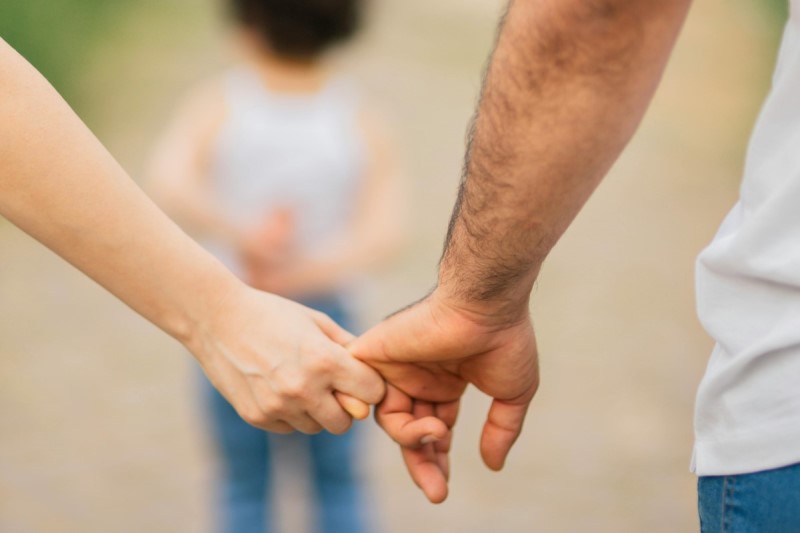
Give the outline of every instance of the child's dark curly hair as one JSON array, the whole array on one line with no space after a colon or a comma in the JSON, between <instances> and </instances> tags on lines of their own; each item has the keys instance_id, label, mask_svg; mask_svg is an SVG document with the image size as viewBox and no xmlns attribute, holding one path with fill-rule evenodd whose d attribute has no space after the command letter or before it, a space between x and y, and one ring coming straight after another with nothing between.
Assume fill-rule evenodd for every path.
<instances>
[{"instance_id":1,"label":"child's dark curly hair","mask_svg":"<svg viewBox=\"0 0 800 533\"><path fill-rule=\"evenodd\" d=\"M351 37L358 28L363 4L362 0L232 0L235 15L244 26L258 32L274 52L284 56L305 59L315 57L332 45Z\"/></svg>"}]
</instances>

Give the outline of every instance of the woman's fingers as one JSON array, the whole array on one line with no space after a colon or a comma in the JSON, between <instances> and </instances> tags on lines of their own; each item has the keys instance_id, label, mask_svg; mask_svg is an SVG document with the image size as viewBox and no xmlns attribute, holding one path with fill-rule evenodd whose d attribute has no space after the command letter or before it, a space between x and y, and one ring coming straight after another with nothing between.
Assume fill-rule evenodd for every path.
<instances>
[{"instance_id":1,"label":"woman's fingers","mask_svg":"<svg viewBox=\"0 0 800 533\"><path fill-rule=\"evenodd\" d=\"M362 394L367 397L363 400L348 393L335 390L334 395L339 404L347 414L358 420L362 420L368 417L370 413L370 403L364 400L376 400L371 403L377 403L383 396L383 387L375 379L377 373L362 363L355 361L350 366L349 372L355 370L355 374L354 386L361 387L367 391ZM355 336L340 326L326 314L312 309L306 309L316 325L324 335L334 342L344 347L355 339ZM355 381L360 381L360 385L355 383ZM332 431L326 427L330 432L339 433ZM378 380L382 381L379 375Z\"/></svg>"},{"instance_id":2,"label":"woman's fingers","mask_svg":"<svg viewBox=\"0 0 800 533\"><path fill-rule=\"evenodd\" d=\"M386 387L384 379L377 371L366 364L354 358L346 349L339 347L341 351L337 351L333 361L325 367L330 371L329 377L333 389L346 394L367 404L374 405L379 403L384 397Z\"/></svg>"},{"instance_id":3,"label":"woman's fingers","mask_svg":"<svg viewBox=\"0 0 800 533\"><path fill-rule=\"evenodd\" d=\"M306 308L314 322L327 337L343 347L355 340L355 336L340 326L332 319L327 315L321 312L312 309Z\"/></svg>"},{"instance_id":4,"label":"woman's fingers","mask_svg":"<svg viewBox=\"0 0 800 533\"><path fill-rule=\"evenodd\" d=\"M357 420L364 420L370 415L370 406L364 402L345 393L334 391L334 396L340 406L352 417Z\"/></svg>"}]
</instances>

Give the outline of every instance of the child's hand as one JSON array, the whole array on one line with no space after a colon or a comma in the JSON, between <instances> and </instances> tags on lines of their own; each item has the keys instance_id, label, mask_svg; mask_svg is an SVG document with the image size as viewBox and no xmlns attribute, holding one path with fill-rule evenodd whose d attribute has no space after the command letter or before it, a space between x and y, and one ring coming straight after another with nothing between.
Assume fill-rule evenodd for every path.
<instances>
[{"instance_id":1,"label":"child's hand","mask_svg":"<svg viewBox=\"0 0 800 533\"><path fill-rule=\"evenodd\" d=\"M250 271L251 276L248 281L253 286L262 290L289 297L295 298L328 292L340 285L342 280L339 267L331 262L316 260L296 256L292 258L286 258L285 262L267 267L255 268Z\"/></svg>"},{"instance_id":2,"label":"child's hand","mask_svg":"<svg viewBox=\"0 0 800 533\"><path fill-rule=\"evenodd\" d=\"M270 211L259 224L243 232L237 244L239 255L244 268L245 282L252 286L265 290L269 290L259 280L264 277L265 273L286 262L291 253L295 240L295 224L293 211L286 208L281 208Z\"/></svg>"},{"instance_id":3,"label":"child's hand","mask_svg":"<svg viewBox=\"0 0 800 533\"><path fill-rule=\"evenodd\" d=\"M255 226L245 231L239 243L241 254L248 259L261 262L273 262L277 258L285 256L292 249L295 239L295 219L293 211L287 208L279 208L271 211Z\"/></svg>"}]
</instances>

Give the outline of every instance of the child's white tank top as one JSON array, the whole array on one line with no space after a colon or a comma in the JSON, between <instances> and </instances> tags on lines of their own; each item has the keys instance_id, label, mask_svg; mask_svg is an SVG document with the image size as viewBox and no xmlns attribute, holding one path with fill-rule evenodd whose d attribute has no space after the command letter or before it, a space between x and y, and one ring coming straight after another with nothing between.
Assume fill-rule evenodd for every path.
<instances>
[{"instance_id":1,"label":"child's white tank top","mask_svg":"<svg viewBox=\"0 0 800 533\"><path fill-rule=\"evenodd\" d=\"M271 93L259 73L243 67L228 72L224 79L224 95L227 113L217 138L211 157L211 178L215 198L224 215L241 227L258 223L272 209L289 209L293 214L298 248L310 257L328 240L344 229L353 214L364 171L366 155L358 125L358 98L353 86L342 78L329 81L320 91L310 94ZM206 243L211 251L236 273L241 273L236 252L225 242Z\"/></svg>"}]
</instances>

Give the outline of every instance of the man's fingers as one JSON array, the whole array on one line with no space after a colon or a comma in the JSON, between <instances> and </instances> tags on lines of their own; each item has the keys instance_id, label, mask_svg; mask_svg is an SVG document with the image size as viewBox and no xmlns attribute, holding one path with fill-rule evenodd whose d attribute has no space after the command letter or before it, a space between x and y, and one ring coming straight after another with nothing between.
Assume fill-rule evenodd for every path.
<instances>
[{"instance_id":1,"label":"man's fingers","mask_svg":"<svg viewBox=\"0 0 800 533\"><path fill-rule=\"evenodd\" d=\"M392 352L409 350L413 352L418 351L407 345L415 342L411 332L405 327L408 320L404 311L376 325L348 345L348 349L358 358L367 361L393 362ZM398 334L405 328L405 339Z\"/></svg>"},{"instance_id":2,"label":"man's fingers","mask_svg":"<svg viewBox=\"0 0 800 533\"><path fill-rule=\"evenodd\" d=\"M448 494L449 462L448 454L451 440L450 424L454 423L458 409L458 402L441 406L427 402L415 401L405 393L391 385L387 385L387 392L383 402L375 409L375 416L379 424L393 440L401 445L401 450L404 462L412 479L432 503L439 503L445 500ZM440 410L445 421L436 417Z\"/></svg>"},{"instance_id":3,"label":"man's fingers","mask_svg":"<svg viewBox=\"0 0 800 533\"><path fill-rule=\"evenodd\" d=\"M429 443L433 443L446 438L449 433L447 426L440 420L432 416L419 419L414 418L411 414L395 413L376 417L381 428L395 441L402 446L413 448Z\"/></svg>"},{"instance_id":4,"label":"man's fingers","mask_svg":"<svg viewBox=\"0 0 800 533\"><path fill-rule=\"evenodd\" d=\"M441 420L451 429L456 423L460 405L460 399L451 402L435 403L435 416Z\"/></svg>"},{"instance_id":5,"label":"man's fingers","mask_svg":"<svg viewBox=\"0 0 800 533\"><path fill-rule=\"evenodd\" d=\"M432 402L449 402L461 396L467 384L465 380L459 376L445 371L440 368L430 368L423 365L418 365L410 363L385 363L369 360L369 365L377 371L387 382L392 383L412 397Z\"/></svg>"},{"instance_id":6,"label":"man's fingers","mask_svg":"<svg viewBox=\"0 0 800 533\"><path fill-rule=\"evenodd\" d=\"M530 400L520 403L507 402L495 399L492 403L483 430L480 447L483 460L489 468L496 471L502 469L509 451L520 434Z\"/></svg>"},{"instance_id":7,"label":"man's fingers","mask_svg":"<svg viewBox=\"0 0 800 533\"><path fill-rule=\"evenodd\" d=\"M438 326L440 322L428 300L424 299L379 323L354 341L348 347L357 358L371 362L402 362L443 361L459 358L463 356L465 346L460 343L459 331L442 331Z\"/></svg>"},{"instance_id":8,"label":"man's fingers","mask_svg":"<svg viewBox=\"0 0 800 533\"><path fill-rule=\"evenodd\" d=\"M413 448L444 439L449 433L449 428L446 423L435 417L433 407L425 402L414 402L410 397L395 387L388 385L385 399L376 409L375 415L378 423L387 434L396 442L402 446ZM420 403L426 406L421 407Z\"/></svg>"},{"instance_id":9,"label":"man's fingers","mask_svg":"<svg viewBox=\"0 0 800 533\"><path fill-rule=\"evenodd\" d=\"M414 482L423 492L430 502L437 504L442 502L446 499L448 494L447 475L442 469L433 445L429 444L417 449L401 447L401 452L409 474Z\"/></svg>"}]
</instances>

